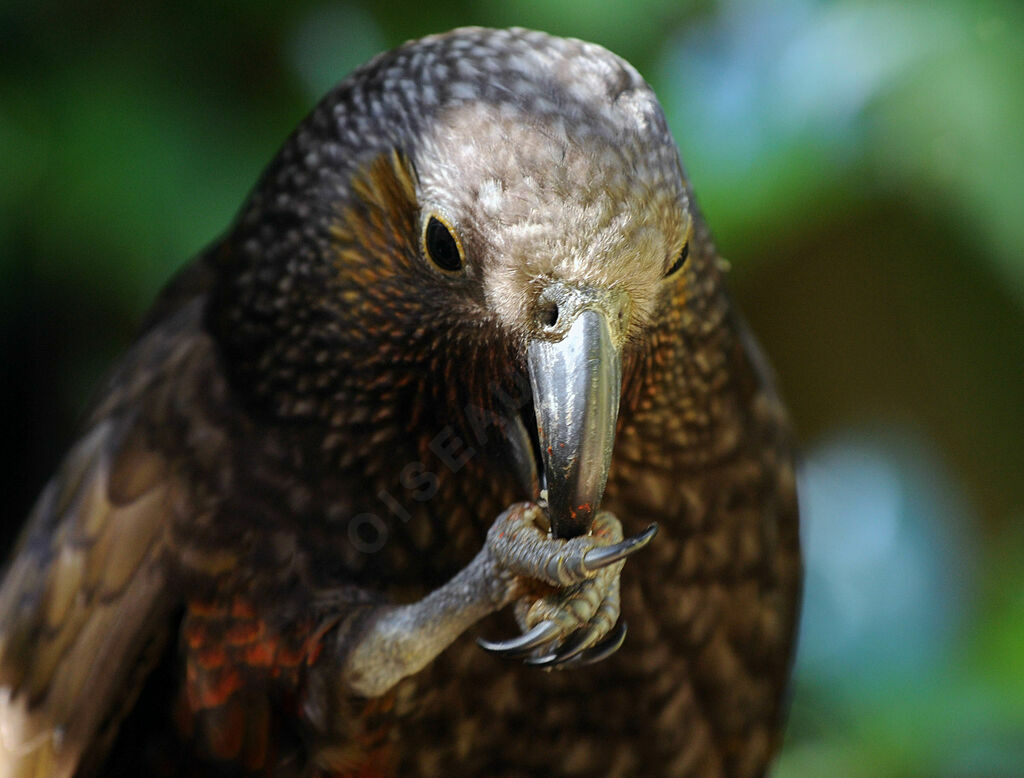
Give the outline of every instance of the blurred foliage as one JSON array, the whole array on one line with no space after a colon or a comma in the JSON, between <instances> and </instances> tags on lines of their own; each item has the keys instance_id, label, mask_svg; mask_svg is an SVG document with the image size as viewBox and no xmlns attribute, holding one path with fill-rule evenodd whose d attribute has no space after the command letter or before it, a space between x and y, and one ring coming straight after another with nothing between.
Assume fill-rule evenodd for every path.
<instances>
[{"instance_id":1,"label":"blurred foliage","mask_svg":"<svg viewBox=\"0 0 1024 778\"><path fill-rule=\"evenodd\" d=\"M776 364L806 450L802 478L808 582L791 722L778 776L1019 775L1024 768L1024 362L1024 220L1019 193L1024 168L1024 11L1012 0L781 0L603 0L592 2L446 0L442 3L194 0L174 5L107 0L56 3L15 1L0 7L0 261L9 453L7 539L54 466L99 375L126 343L149 301L178 266L224 229L277 146L323 91L371 54L409 38L465 24L522 25L594 40L632 60L660 94L704 210L734 268L733 289Z\"/></svg>"}]
</instances>

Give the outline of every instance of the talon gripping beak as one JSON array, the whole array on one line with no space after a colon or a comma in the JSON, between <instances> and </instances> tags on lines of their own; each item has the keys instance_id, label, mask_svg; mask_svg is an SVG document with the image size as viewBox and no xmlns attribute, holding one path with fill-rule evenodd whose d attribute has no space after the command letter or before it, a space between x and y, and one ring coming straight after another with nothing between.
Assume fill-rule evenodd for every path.
<instances>
[{"instance_id":1,"label":"talon gripping beak","mask_svg":"<svg viewBox=\"0 0 1024 778\"><path fill-rule=\"evenodd\" d=\"M588 532L603 495L610 465L620 396L622 373L620 347L613 336L609 321L609 312L618 320L619 298L602 297L597 300L603 304L588 304L589 298L561 287L556 290L558 327L548 338L537 337L528 344L527 357L543 461L548 508L553 534L556 538L571 538Z\"/></svg>"}]
</instances>

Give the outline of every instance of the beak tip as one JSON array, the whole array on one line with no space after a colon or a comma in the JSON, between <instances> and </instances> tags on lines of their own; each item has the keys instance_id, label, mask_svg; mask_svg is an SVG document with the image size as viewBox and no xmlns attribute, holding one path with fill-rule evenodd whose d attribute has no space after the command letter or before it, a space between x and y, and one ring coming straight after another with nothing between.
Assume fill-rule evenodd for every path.
<instances>
[{"instance_id":1,"label":"beak tip","mask_svg":"<svg viewBox=\"0 0 1024 778\"><path fill-rule=\"evenodd\" d=\"M602 498L610 466L621 384L621 362L618 347L614 344L606 315L586 308L574 318L560 341L533 341L527 353L545 475L544 480L548 495L548 512L555 538L566 539L587 534Z\"/></svg>"}]
</instances>

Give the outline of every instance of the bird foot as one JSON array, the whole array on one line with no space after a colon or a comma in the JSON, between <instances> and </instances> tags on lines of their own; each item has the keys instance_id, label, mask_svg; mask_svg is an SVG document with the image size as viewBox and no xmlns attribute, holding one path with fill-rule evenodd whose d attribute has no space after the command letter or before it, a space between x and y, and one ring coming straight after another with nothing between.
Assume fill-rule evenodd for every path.
<instances>
[{"instance_id":1,"label":"bird foot","mask_svg":"<svg viewBox=\"0 0 1024 778\"><path fill-rule=\"evenodd\" d=\"M658 532L656 523L638 535L623 540L621 523L609 512L598 512L589 534L567 540L550 538L543 509L533 503L523 503L511 507L501 515L488 532L487 547L500 566L513 575L516 589L515 615L524 634L502 642L477 641L484 649L508 659L523 659L525 664L548 669L576 667L594 663L611 655L622 645L626 634L626 623L617 624L620 612L620 575L626 558L646 546Z\"/></svg>"}]
</instances>

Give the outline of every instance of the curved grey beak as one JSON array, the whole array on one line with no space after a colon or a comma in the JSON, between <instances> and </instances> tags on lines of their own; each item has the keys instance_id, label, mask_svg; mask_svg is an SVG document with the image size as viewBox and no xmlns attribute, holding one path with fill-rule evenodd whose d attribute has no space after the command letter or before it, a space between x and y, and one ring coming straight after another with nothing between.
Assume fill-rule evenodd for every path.
<instances>
[{"instance_id":1,"label":"curved grey beak","mask_svg":"<svg viewBox=\"0 0 1024 778\"><path fill-rule=\"evenodd\" d=\"M603 495L611 461L622 379L620 348L613 337L604 305L566 312L559 328L564 334L557 340L534 339L528 344L527 357L543 461L549 515L554 537L571 538L588 532Z\"/></svg>"}]
</instances>

